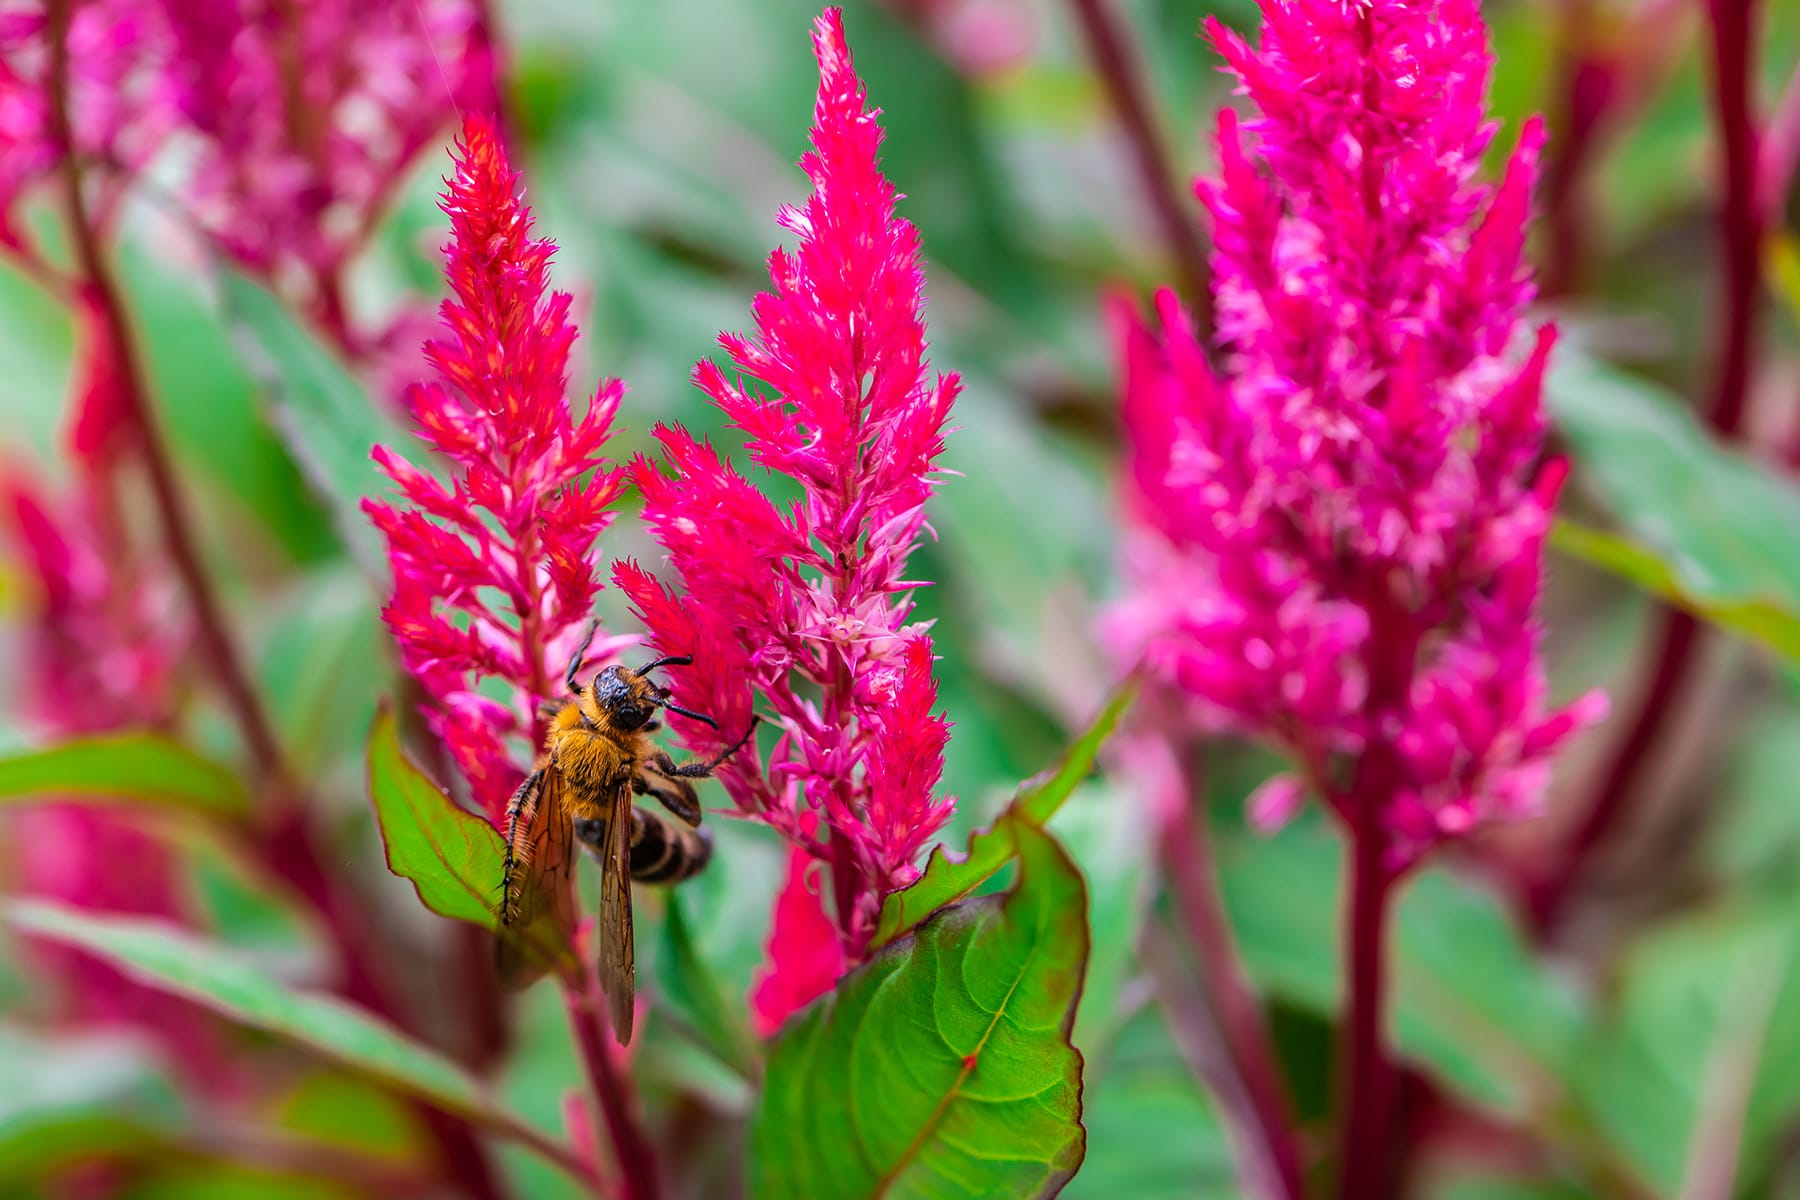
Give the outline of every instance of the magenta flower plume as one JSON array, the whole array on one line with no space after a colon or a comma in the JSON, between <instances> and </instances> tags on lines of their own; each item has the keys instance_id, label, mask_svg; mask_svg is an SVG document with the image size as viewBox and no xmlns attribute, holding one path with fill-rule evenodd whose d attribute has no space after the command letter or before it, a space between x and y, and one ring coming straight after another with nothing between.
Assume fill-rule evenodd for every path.
<instances>
[{"instance_id":1,"label":"magenta flower plume","mask_svg":"<svg viewBox=\"0 0 1800 1200\"><path fill-rule=\"evenodd\" d=\"M1267 0L1259 51L1214 21L1208 30L1262 116L1239 128L1232 112L1220 115L1221 178L1199 188L1214 223L1217 309L1225 372L1216 377L1171 296L1160 296L1153 326L1119 312L1130 467L1130 594L1112 615L1119 648L1198 701L1205 716L1286 744L1312 790L1343 810L1378 791L1393 857L1403 860L1481 820L1530 812L1541 798L1549 753L1604 710L1597 694L1560 713L1548 713L1535 610L1544 544L1562 469L1536 470L1545 431L1538 392L1554 336L1545 328L1520 357L1521 315L1533 292L1521 255L1542 129L1529 121L1496 189L1474 181L1494 127L1483 111L1490 56L1475 0ZM1280 780L1255 806L1269 820L1291 810L1294 783Z\"/></svg>"},{"instance_id":2,"label":"magenta flower plume","mask_svg":"<svg viewBox=\"0 0 1800 1200\"><path fill-rule=\"evenodd\" d=\"M906 561L919 533L958 380L927 368L917 233L894 213L896 192L877 167L881 132L853 66L837 10L828 10L814 26L820 73L811 150L800 162L816 189L804 207L783 209L778 222L799 238L796 251L776 250L769 259L773 290L754 301L758 337L723 335L719 342L746 383L709 361L696 368L696 383L747 437L747 453L759 466L797 482L804 499L786 511L770 501L709 446L678 427L657 429L672 476L641 458L631 467L651 526L686 588L679 598L635 564L619 564L615 579L636 605L660 653L692 653L696 665L671 674L677 701L719 719L718 732L675 717L673 725L690 749L710 754L736 738L750 721L754 687L782 730L766 765L746 746L719 774L741 811L763 818L828 866L835 919L849 954L860 954L885 893L912 880L920 852L948 815L952 801L936 797L949 724L934 712L933 654L926 628L910 621Z\"/></svg>"},{"instance_id":3,"label":"magenta flower plume","mask_svg":"<svg viewBox=\"0 0 1800 1200\"><path fill-rule=\"evenodd\" d=\"M596 538L609 524L622 479L600 454L624 389L618 381L603 381L578 419L567 398L570 350L574 341L569 294L548 290L553 243L531 237L532 218L493 124L480 117L468 118L442 205L452 224L446 272L453 294L441 307L446 336L427 344L426 357L439 379L411 387L406 400L421 437L454 467L448 485L383 446L373 456L400 489L403 506L364 501L365 510L388 539L396 592L384 611L408 668L441 705L428 713L481 805L497 823L520 774L506 742L512 735L537 741L536 705L557 695L562 663L585 628L599 585L591 559ZM481 695L476 684L492 676L513 687L510 703ZM620 644L614 640L595 647L600 661Z\"/></svg>"},{"instance_id":4,"label":"magenta flower plume","mask_svg":"<svg viewBox=\"0 0 1800 1200\"><path fill-rule=\"evenodd\" d=\"M491 112L497 105L493 48L477 0L317 0L282 7L249 0L160 0L169 43L165 87L193 146L194 168L186 186L197 217L231 255L294 293L330 333L352 351L373 350L349 325L339 274L369 236L421 152L435 142L456 111ZM403 312L395 332L414 330Z\"/></svg>"}]
</instances>

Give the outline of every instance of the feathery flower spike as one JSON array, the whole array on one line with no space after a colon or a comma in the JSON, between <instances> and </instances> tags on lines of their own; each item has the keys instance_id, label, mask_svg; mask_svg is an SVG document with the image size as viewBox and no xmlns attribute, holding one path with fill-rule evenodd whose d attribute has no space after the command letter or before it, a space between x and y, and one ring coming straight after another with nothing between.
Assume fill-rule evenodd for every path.
<instances>
[{"instance_id":1,"label":"feathery flower spike","mask_svg":"<svg viewBox=\"0 0 1800 1200\"><path fill-rule=\"evenodd\" d=\"M567 398L569 357L575 336L568 294L548 290L552 242L531 237L532 217L492 122L472 115L465 123L454 173L441 200L454 232L445 257L453 296L440 309L446 335L427 344L426 356L439 378L410 388L406 402L422 439L454 466L448 484L379 445L373 457L401 490L404 506L365 500L364 509L388 539L396 590L384 613L408 668L441 705L427 713L484 809L497 824L520 775L507 740L539 738L538 702L556 698L562 663L584 631L599 585L591 560L596 538L609 524L622 479L600 454L624 390L618 381L603 381L578 418ZM508 703L481 694L476 685L485 677L503 678L514 690ZM592 660L602 663L630 638L597 642Z\"/></svg>"},{"instance_id":2,"label":"feathery flower spike","mask_svg":"<svg viewBox=\"0 0 1800 1200\"><path fill-rule=\"evenodd\" d=\"M798 237L797 248L770 254L771 289L753 302L757 336L720 336L737 377L709 360L696 367L695 381L747 439L747 454L758 466L796 481L804 497L789 510L772 503L709 445L680 428L657 428L669 474L642 458L631 465L648 521L685 589L679 597L634 562L616 565L615 580L634 602L659 653L693 653L695 665L671 678L678 702L719 718L718 732L675 717L671 723L690 750L713 754L745 728L758 693L780 731L766 762L748 747L720 768L723 785L743 813L764 819L827 869L824 886L846 960L856 962L870 938L882 896L916 877L916 860L948 815L953 801L937 796L949 723L938 714L927 628L911 621L906 560L921 531L958 378L932 374L927 366L917 232L893 212L897 194L877 166L881 132L852 63L837 9L817 20L813 39L821 73L809 152L800 161L815 190L804 206L783 208L777 222ZM757 993L803 1004L836 977L826 970L796 992L767 981ZM767 1028L784 1016L759 1002L759 1019Z\"/></svg>"}]
</instances>

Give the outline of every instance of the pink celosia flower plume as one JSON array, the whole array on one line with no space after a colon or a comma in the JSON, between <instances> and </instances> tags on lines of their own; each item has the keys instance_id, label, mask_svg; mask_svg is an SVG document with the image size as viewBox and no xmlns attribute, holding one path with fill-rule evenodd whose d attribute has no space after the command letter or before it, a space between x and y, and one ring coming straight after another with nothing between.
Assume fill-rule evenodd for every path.
<instances>
[{"instance_id":1,"label":"pink celosia flower plume","mask_svg":"<svg viewBox=\"0 0 1800 1200\"><path fill-rule=\"evenodd\" d=\"M757 465L797 482L803 498L789 510L770 501L708 445L679 427L657 429L672 476L642 458L631 467L651 526L686 589L679 598L636 564L619 564L615 579L635 603L660 653L693 653L696 664L670 675L678 702L719 718L718 732L677 717L672 724L690 749L710 754L737 737L750 721L754 688L781 730L766 764L747 746L720 773L739 809L767 821L829 868L828 894L845 950L853 957L866 945L883 894L912 880L918 855L949 813L951 800L936 796L949 724L936 714L931 641L924 626L911 622L906 560L919 533L958 380L927 368L917 231L894 214L895 192L876 163L881 131L853 67L837 10L826 11L813 36L821 73L810 152L800 162L816 189L804 207L783 209L778 220L799 242L769 258L773 289L753 303L758 336L719 339L741 378L708 361L696 368L696 382L747 437L747 453Z\"/></svg>"},{"instance_id":2,"label":"pink celosia flower plume","mask_svg":"<svg viewBox=\"0 0 1800 1200\"><path fill-rule=\"evenodd\" d=\"M468 119L442 205L453 226L446 273L454 295L441 306L447 336L430 342L425 352L439 379L410 388L406 400L421 437L455 467L447 485L383 446L373 456L399 487L406 506L364 501L365 510L388 538L396 591L384 612L407 665L441 706L428 714L482 806L497 823L520 774L506 742L514 736L537 740L537 702L558 697L563 663L586 627L599 584L590 556L623 481L600 454L624 389L618 381L603 381L578 418L567 399L570 350L574 341L569 294L549 291L550 240L531 238L532 218L493 124L474 115ZM508 704L477 693L477 682L491 676L510 682L515 692ZM592 660L603 663L620 643L616 639L595 645Z\"/></svg>"},{"instance_id":3,"label":"pink celosia flower plume","mask_svg":"<svg viewBox=\"0 0 1800 1200\"><path fill-rule=\"evenodd\" d=\"M1562 468L1537 470L1545 427L1538 396L1553 331L1520 348L1521 315L1533 292L1521 255L1542 129L1529 121L1496 189L1475 183L1481 155L1496 129L1483 110L1491 57L1474 0L1265 0L1263 41L1257 50L1214 20L1207 29L1261 115L1240 128L1231 111L1220 116L1221 177L1199 187L1212 218L1222 375L1215 374L1171 295L1160 295L1151 326L1117 308L1130 465L1130 593L1111 618L1120 649L1199 701L1209 718L1275 739L1291 749L1310 789L1347 811L1353 795L1384 793L1382 823L1398 861L1483 819L1529 812L1540 800L1550 752L1604 710L1597 694L1558 714L1547 713L1536 606L1543 549ZM1268 822L1292 811L1296 782L1278 779L1252 806Z\"/></svg>"}]
</instances>

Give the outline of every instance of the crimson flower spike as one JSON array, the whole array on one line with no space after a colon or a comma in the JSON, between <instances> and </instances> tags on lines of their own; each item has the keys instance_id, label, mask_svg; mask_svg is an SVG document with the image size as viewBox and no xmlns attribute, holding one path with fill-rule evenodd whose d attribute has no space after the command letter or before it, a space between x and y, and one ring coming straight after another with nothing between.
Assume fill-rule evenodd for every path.
<instances>
[{"instance_id":1,"label":"crimson flower spike","mask_svg":"<svg viewBox=\"0 0 1800 1200\"><path fill-rule=\"evenodd\" d=\"M928 370L917 231L893 212L897 194L877 165L882 134L851 60L837 9L816 21L814 42L820 73L810 151L800 161L815 190L804 206L783 208L777 222L799 240L768 259L772 288L753 302L757 335L719 338L737 377L710 360L698 365L694 380L747 439L746 452L755 464L797 482L803 498L789 510L772 503L709 445L677 426L656 429L664 461L632 463L648 522L685 589L679 596L633 562L615 566L615 580L634 602L658 651L695 656L671 681L678 703L719 718L719 731L676 717L671 724L691 750L710 755L742 734L759 694L780 732L766 760L747 749L724 764L718 775L741 812L765 820L825 867L841 955L854 962L868 942L884 894L913 880L919 855L948 815L953 801L936 796L949 722L937 714L932 647L925 625L911 622L907 558L921 530L958 378ZM831 981L810 944L805 953L811 989L763 989L803 1004ZM792 886L806 889L807 872L795 869Z\"/></svg>"},{"instance_id":2,"label":"crimson flower spike","mask_svg":"<svg viewBox=\"0 0 1800 1200\"><path fill-rule=\"evenodd\" d=\"M569 357L575 336L568 294L548 289L552 242L531 237L532 218L495 128L485 117L468 118L441 206L453 223L445 270L454 295L440 308L445 335L428 343L425 354L439 378L409 388L406 401L420 437L454 467L447 484L380 445L373 456L400 489L403 505L364 501L364 508L387 539L396 589L384 612L408 667L436 704L427 714L488 816L498 824L521 774L508 747L508 739L538 740L537 704L557 697L562 664L585 629L599 584L591 558L597 536L610 524L622 479L600 454L625 388L617 381L603 381L578 418L567 398ZM513 687L508 703L476 692L485 677L499 677ZM594 647L592 659L602 663L629 639L610 639Z\"/></svg>"}]
</instances>

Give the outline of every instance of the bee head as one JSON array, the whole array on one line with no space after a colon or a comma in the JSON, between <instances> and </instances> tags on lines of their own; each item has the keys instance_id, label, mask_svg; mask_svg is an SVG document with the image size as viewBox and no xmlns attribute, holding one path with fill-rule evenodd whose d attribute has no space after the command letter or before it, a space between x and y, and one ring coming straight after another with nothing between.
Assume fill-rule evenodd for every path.
<instances>
[{"instance_id":1,"label":"bee head","mask_svg":"<svg viewBox=\"0 0 1800 1200\"><path fill-rule=\"evenodd\" d=\"M666 665L687 665L692 659L685 656L673 656L657 660L636 671L621 665L611 666L597 673L590 683L586 697L590 720L602 719L627 732L638 730L648 723L657 708L661 707L717 728L716 722L705 715L693 712L670 701L668 689L651 683L649 672Z\"/></svg>"},{"instance_id":2,"label":"bee head","mask_svg":"<svg viewBox=\"0 0 1800 1200\"><path fill-rule=\"evenodd\" d=\"M660 690L641 673L620 665L614 665L595 673L588 690L590 702L596 712L589 715L602 717L609 723L625 731L634 731L643 727L651 718L655 709L661 702Z\"/></svg>"}]
</instances>

